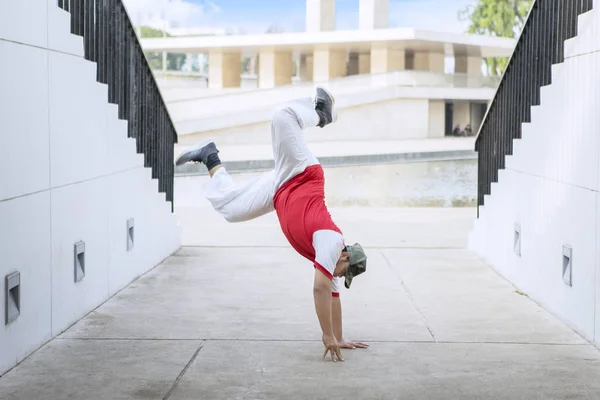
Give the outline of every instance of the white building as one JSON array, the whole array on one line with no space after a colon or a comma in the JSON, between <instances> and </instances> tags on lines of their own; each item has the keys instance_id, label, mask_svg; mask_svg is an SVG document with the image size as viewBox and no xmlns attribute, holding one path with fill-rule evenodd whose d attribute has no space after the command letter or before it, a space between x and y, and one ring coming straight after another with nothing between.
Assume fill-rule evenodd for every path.
<instances>
[{"instance_id":1,"label":"white building","mask_svg":"<svg viewBox=\"0 0 600 400\"><path fill-rule=\"evenodd\" d=\"M348 122L359 135L352 139L400 139L448 136L458 124L463 129L470 125L473 133L477 131L498 83L498 77L483 76L483 60L492 57L510 57L516 40L418 30L410 28L387 28L388 0L360 0L360 30L336 31L334 24L334 0L307 0L307 26L305 32L268 34L143 39L142 44L145 51L208 55L208 89L202 89L191 83L162 81L162 89L178 129L181 143L190 143L205 135L217 135L220 141L242 143L269 140L262 132L269 119L272 106L287 98L306 95L315 84L328 85L335 94ZM366 115L372 115L375 104L385 103L381 117L389 120L380 130L357 123ZM251 76L256 75L258 91L244 84L241 69L241 57L251 57ZM327 140L343 136L342 131L349 131L343 124L328 132ZM239 136L236 131L253 133Z\"/></svg>"}]
</instances>

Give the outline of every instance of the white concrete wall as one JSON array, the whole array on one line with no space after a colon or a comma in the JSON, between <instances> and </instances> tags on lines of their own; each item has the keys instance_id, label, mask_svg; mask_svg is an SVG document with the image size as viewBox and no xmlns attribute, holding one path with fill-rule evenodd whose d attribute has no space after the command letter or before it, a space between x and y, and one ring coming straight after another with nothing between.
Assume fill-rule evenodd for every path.
<instances>
[{"instance_id":1,"label":"white concrete wall","mask_svg":"<svg viewBox=\"0 0 600 400\"><path fill-rule=\"evenodd\" d=\"M319 142L341 140L393 140L427 138L429 133L429 122L431 121L429 111L429 99L393 99L341 108L338 111L338 121L323 130L316 128L308 130L308 139L312 142ZM271 121L267 119L261 122L241 125L233 127L180 136L177 148L183 148L209 137L215 139L220 144L262 144L271 143Z\"/></svg>"},{"instance_id":2,"label":"white concrete wall","mask_svg":"<svg viewBox=\"0 0 600 400\"><path fill-rule=\"evenodd\" d=\"M587 339L600 345L600 198L600 112L600 43L597 39L600 26L600 11L594 10L579 17L578 37L565 42L565 62L552 67L552 84L541 89L541 105L532 108L532 121L523 125L522 139L514 140L514 155L507 157L505 170L499 171L499 182L492 184L491 195L487 196L470 238L470 247L527 295L547 308ZM572 271L572 286L565 285L562 275L563 261L562 248L563 244L573 248ZM521 236L520 257L514 250L514 224L520 224Z\"/></svg>"},{"instance_id":3,"label":"white concrete wall","mask_svg":"<svg viewBox=\"0 0 600 400\"><path fill-rule=\"evenodd\" d=\"M314 96L315 83L305 83L268 89L238 91L219 95L202 95L195 98L189 97L178 101L173 97L168 104L169 110L175 122L180 141L184 142L190 140L189 136L237 131L243 132L249 130L251 125L268 124L275 108L280 103L301 97ZM339 109L353 108L359 110L358 106L370 107L370 104L401 100L439 100L452 99L456 100L489 101L495 94L495 81L482 77L480 84L472 87L466 86L467 82L462 76L413 71L397 71L391 73L371 75L362 75L337 79L323 84L334 94Z\"/></svg>"},{"instance_id":4,"label":"white concrete wall","mask_svg":"<svg viewBox=\"0 0 600 400\"><path fill-rule=\"evenodd\" d=\"M2 304L0 308L0 375L89 312L142 273L154 267L179 247L179 228L164 194L159 194L156 180L151 179L151 171L143 167L143 155L136 154L135 139L127 139L127 122L118 120L116 106L108 104L107 86L96 82L96 65L83 59L82 38L70 35L70 15L58 8L53 0L25 0L0 3L0 156L0 285ZM21 287L21 314L15 321L5 326L5 275L20 271ZM81 240L86 242L86 277L78 283L74 283L74 243ZM135 218L135 242L132 251L127 251L126 220Z\"/></svg>"}]
</instances>

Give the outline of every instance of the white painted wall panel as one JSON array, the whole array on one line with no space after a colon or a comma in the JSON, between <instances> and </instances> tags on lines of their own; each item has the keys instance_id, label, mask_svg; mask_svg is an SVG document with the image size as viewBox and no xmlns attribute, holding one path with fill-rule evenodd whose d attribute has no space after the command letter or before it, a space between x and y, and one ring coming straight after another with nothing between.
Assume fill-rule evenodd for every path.
<instances>
[{"instance_id":1,"label":"white painted wall panel","mask_svg":"<svg viewBox=\"0 0 600 400\"><path fill-rule=\"evenodd\" d=\"M71 14L58 7L56 0L48 0L48 48L52 50L81 57L84 57L83 37L71 34Z\"/></svg>"},{"instance_id":2,"label":"white painted wall panel","mask_svg":"<svg viewBox=\"0 0 600 400\"><path fill-rule=\"evenodd\" d=\"M598 170L589 166L598 164L598 149L600 145L600 135L596 134L600 115L596 110L599 98L600 78L597 73L600 67L599 54L595 53L570 59L565 62L566 79L563 88L563 98L557 98L548 109L548 123L553 123L545 129L546 138L553 138L547 142L552 151L545 155L546 170L551 172L548 177L559 181L594 190L598 190ZM587 100L584 102L576 101L579 97ZM563 99L573 99L569 102Z\"/></svg>"},{"instance_id":3,"label":"white painted wall panel","mask_svg":"<svg viewBox=\"0 0 600 400\"><path fill-rule=\"evenodd\" d=\"M106 99L101 97L102 87L96 84L95 64L73 56L50 51L49 63L50 133L51 165L51 186L56 187L97 177L107 173L107 144Z\"/></svg>"},{"instance_id":4,"label":"white painted wall panel","mask_svg":"<svg viewBox=\"0 0 600 400\"><path fill-rule=\"evenodd\" d=\"M595 342L598 346L600 343L600 296L598 292L600 285L600 234L596 234L596 251L595 274L595 286L596 290L595 303ZM596 227L600 227L600 195L597 196L596 217Z\"/></svg>"},{"instance_id":5,"label":"white painted wall panel","mask_svg":"<svg viewBox=\"0 0 600 400\"><path fill-rule=\"evenodd\" d=\"M518 195L516 204L521 205L514 210L515 222L519 223L521 227L521 256L517 258L519 264L515 273L519 273L520 277L517 281L520 287L524 292L529 294L533 293L537 290L536 268L535 258L539 251L546 251L543 249L544 243L537 240L536 233L537 216L535 210L539 209L542 200L540 196L543 179L539 177L528 174L520 173L519 178Z\"/></svg>"},{"instance_id":6,"label":"white painted wall panel","mask_svg":"<svg viewBox=\"0 0 600 400\"><path fill-rule=\"evenodd\" d=\"M0 40L4 39L29 45L45 48L47 45L47 27L46 10L47 0L27 0L11 1L7 0L0 2ZM55 0L48 0L52 3Z\"/></svg>"},{"instance_id":7,"label":"white painted wall panel","mask_svg":"<svg viewBox=\"0 0 600 400\"><path fill-rule=\"evenodd\" d=\"M47 50L4 41L0 41L0 53L2 60L18 60L18 62L0 62L0 170L2 174L0 189L0 200L40 191L49 188L49 156L48 99Z\"/></svg>"},{"instance_id":8,"label":"white painted wall panel","mask_svg":"<svg viewBox=\"0 0 600 400\"><path fill-rule=\"evenodd\" d=\"M107 169L109 173L114 173L144 166L144 154L137 154L136 141L134 138L128 138L128 122L124 120L118 120L116 112L116 105L110 104L106 108L107 117Z\"/></svg>"},{"instance_id":9,"label":"white painted wall panel","mask_svg":"<svg viewBox=\"0 0 600 400\"><path fill-rule=\"evenodd\" d=\"M487 243L487 251L494 256L491 260L493 264L498 266L498 271L508 279L512 281L515 277L514 257L512 237L513 237L514 225L516 219L515 204L517 201L517 191L507 190L512 186L517 185L521 174L512 170L501 170L499 176L499 182L495 187L491 197L494 203L498 204L497 208L501 214L494 218L494 231L501 237L506 239L499 243L492 240Z\"/></svg>"},{"instance_id":10,"label":"white painted wall panel","mask_svg":"<svg viewBox=\"0 0 600 400\"><path fill-rule=\"evenodd\" d=\"M593 340L594 330L594 303L595 281L589 278L594 277L596 260L595 255L596 237L595 230L597 193L561 183L544 179L542 191L545 204L538 216L539 229L536 238L540 244L536 275L536 293L542 303L552 310L589 340ZM573 246L573 286L569 287L562 281L562 245Z\"/></svg>"},{"instance_id":11,"label":"white painted wall panel","mask_svg":"<svg viewBox=\"0 0 600 400\"><path fill-rule=\"evenodd\" d=\"M109 297L109 187L107 178L100 178L52 190L52 221L62 221L52 224L52 269L53 273L52 298L53 335L57 335ZM86 250L85 261L86 274L82 281L74 283L74 244L79 241L84 241Z\"/></svg>"},{"instance_id":12,"label":"white painted wall panel","mask_svg":"<svg viewBox=\"0 0 600 400\"><path fill-rule=\"evenodd\" d=\"M580 15L578 18L578 24L577 31L578 35L573 38L566 40L564 50L565 57L572 57L600 50L597 41L591 40L594 38L598 38L599 31L597 26L595 17L596 13L592 10Z\"/></svg>"},{"instance_id":13,"label":"white painted wall panel","mask_svg":"<svg viewBox=\"0 0 600 400\"><path fill-rule=\"evenodd\" d=\"M132 170L113 175L108 178L108 191L110 222L109 233L110 241L109 245L110 249L110 295L114 294L143 272L144 267L152 267L146 261L146 254L149 249L145 244L145 237L152 233L152 225L147 223L145 208L154 209L146 204L148 199L144 199L144 182L139 170ZM128 218L134 218L134 246L131 251L127 251L127 222Z\"/></svg>"},{"instance_id":14,"label":"white painted wall panel","mask_svg":"<svg viewBox=\"0 0 600 400\"><path fill-rule=\"evenodd\" d=\"M153 221L153 226L163 234L162 238L158 235L151 234L146 238L148 249L147 255L152 259L163 260L175 251L180 245L180 236L176 218L171 212L171 204L165 201L165 193L159 193L156 189L158 182L154 179L144 181L145 185L144 192L144 199L148 207L145 212L153 214L145 216L147 219ZM156 212L156 210L161 210L161 212Z\"/></svg>"},{"instance_id":15,"label":"white painted wall panel","mask_svg":"<svg viewBox=\"0 0 600 400\"><path fill-rule=\"evenodd\" d=\"M136 168L109 177L110 225L110 293L114 294L136 277L152 268L174 252L180 247L180 235L176 220L170 209L170 204L164 200L164 194L157 192L152 180L148 179L148 169L142 168ZM128 253L126 245L126 222L128 218L134 218L134 249Z\"/></svg>"},{"instance_id":16,"label":"white painted wall panel","mask_svg":"<svg viewBox=\"0 0 600 400\"><path fill-rule=\"evenodd\" d=\"M13 272L20 272L21 286L21 315L6 327L4 305L0 309L0 375L51 338L51 248L50 225L50 193L46 192L26 196L0 203L0 253L3 259L0 264L1 292L2 304L4 304L5 290L4 276Z\"/></svg>"}]
</instances>

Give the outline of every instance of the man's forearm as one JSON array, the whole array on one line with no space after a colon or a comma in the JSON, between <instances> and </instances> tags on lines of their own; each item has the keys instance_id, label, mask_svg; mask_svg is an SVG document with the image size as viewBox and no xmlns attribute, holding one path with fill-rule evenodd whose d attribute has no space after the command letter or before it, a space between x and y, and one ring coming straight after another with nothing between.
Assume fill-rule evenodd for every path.
<instances>
[{"instance_id":1,"label":"man's forearm","mask_svg":"<svg viewBox=\"0 0 600 400\"><path fill-rule=\"evenodd\" d=\"M327 291L326 287L319 286L314 288L314 295L315 307L316 311L321 327L323 334L330 335L334 335L332 320L332 300L331 291Z\"/></svg>"},{"instance_id":2,"label":"man's forearm","mask_svg":"<svg viewBox=\"0 0 600 400\"><path fill-rule=\"evenodd\" d=\"M332 297L332 320L334 335L338 341L343 341L342 318L342 314L341 301L339 297Z\"/></svg>"},{"instance_id":3,"label":"man's forearm","mask_svg":"<svg viewBox=\"0 0 600 400\"><path fill-rule=\"evenodd\" d=\"M331 293L332 287L332 281L316 268L315 273L313 292L316 312L324 335L333 335L332 314L332 297Z\"/></svg>"}]
</instances>

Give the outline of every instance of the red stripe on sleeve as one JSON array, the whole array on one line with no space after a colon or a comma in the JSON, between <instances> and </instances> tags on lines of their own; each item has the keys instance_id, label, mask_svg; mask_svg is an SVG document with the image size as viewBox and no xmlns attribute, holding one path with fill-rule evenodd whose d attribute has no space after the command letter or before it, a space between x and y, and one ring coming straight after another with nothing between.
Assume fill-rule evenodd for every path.
<instances>
[{"instance_id":1,"label":"red stripe on sleeve","mask_svg":"<svg viewBox=\"0 0 600 400\"><path fill-rule=\"evenodd\" d=\"M333 275L326 269L318 263L316 261L314 264L315 268L319 269L321 272L331 280L333 279Z\"/></svg>"},{"instance_id":2,"label":"red stripe on sleeve","mask_svg":"<svg viewBox=\"0 0 600 400\"><path fill-rule=\"evenodd\" d=\"M340 298L338 297L340 297L340 293L334 292L332 292L332 297Z\"/></svg>"}]
</instances>

